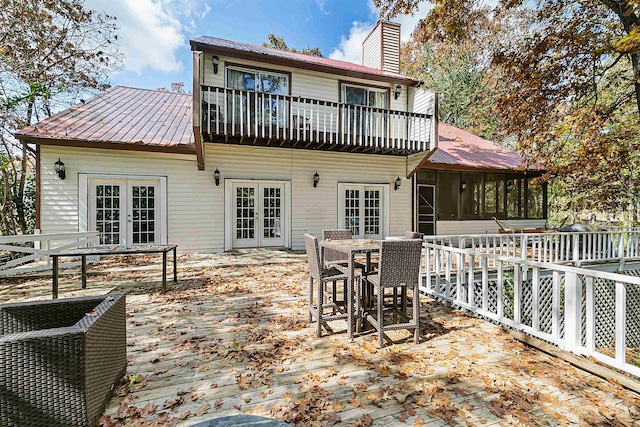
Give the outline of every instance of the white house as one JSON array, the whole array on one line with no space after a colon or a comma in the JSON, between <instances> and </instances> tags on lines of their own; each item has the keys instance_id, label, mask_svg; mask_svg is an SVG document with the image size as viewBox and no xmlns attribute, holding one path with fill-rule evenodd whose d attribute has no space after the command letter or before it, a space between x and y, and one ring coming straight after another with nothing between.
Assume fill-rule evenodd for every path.
<instances>
[{"instance_id":1,"label":"white house","mask_svg":"<svg viewBox=\"0 0 640 427\"><path fill-rule=\"evenodd\" d=\"M43 232L100 230L103 244L124 245L167 242L179 245L181 251L215 252L237 248L270 246L303 249L303 233L319 234L322 229L351 228L355 236L376 239L418 228L416 172L428 167L429 157L438 151L437 95L419 88L420 82L399 73L400 33L399 25L380 21L363 44L363 66L209 37L199 37L191 41L193 56L193 94L180 94L118 86L16 133L23 142L37 145L37 227Z\"/></svg>"}]
</instances>

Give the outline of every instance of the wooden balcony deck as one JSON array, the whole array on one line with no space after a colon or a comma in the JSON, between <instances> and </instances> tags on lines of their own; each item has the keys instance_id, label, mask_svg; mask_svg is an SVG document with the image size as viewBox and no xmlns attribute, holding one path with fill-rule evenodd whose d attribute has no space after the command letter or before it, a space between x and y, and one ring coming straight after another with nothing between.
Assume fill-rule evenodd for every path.
<instances>
[{"instance_id":1,"label":"wooden balcony deck","mask_svg":"<svg viewBox=\"0 0 640 427\"><path fill-rule=\"evenodd\" d=\"M434 127L431 115L340 103L293 96L207 86L201 86L200 131L205 142L227 143L354 152L396 155L407 155L429 151L432 145Z\"/></svg>"},{"instance_id":2,"label":"wooden balcony deck","mask_svg":"<svg viewBox=\"0 0 640 427\"><path fill-rule=\"evenodd\" d=\"M102 268L102 273L90 278L87 290L81 291L79 275L63 277L60 288L61 297L127 290L128 334L128 377L108 406L103 425L131 426L154 425L191 425L205 419L243 413L256 414L283 420L297 426L346 425L354 426L383 425L437 426L456 425L480 426L505 425L632 425L640 420L640 396L523 345L497 327L424 298L422 302L423 340L418 346L402 335L393 336L400 343L378 351L372 333L348 341L341 322L333 324L334 334L317 339L306 317L306 264L299 255L261 255L260 265L247 265L252 255L180 256L179 284L163 295L153 290L159 288L160 272L156 258L148 257L149 265L135 268L126 265L126 259L114 258L91 268L92 273ZM50 279L0 280L0 301L46 298L50 295ZM268 264L269 260L287 263Z\"/></svg>"}]
</instances>

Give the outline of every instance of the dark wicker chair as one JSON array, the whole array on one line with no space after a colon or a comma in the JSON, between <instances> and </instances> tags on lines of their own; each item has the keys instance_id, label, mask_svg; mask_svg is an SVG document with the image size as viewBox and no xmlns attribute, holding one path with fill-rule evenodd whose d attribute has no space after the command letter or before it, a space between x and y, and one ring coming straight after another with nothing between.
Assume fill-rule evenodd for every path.
<instances>
[{"instance_id":1,"label":"dark wicker chair","mask_svg":"<svg viewBox=\"0 0 640 427\"><path fill-rule=\"evenodd\" d=\"M376 290L375 316L369 312L364 318L378 331L379 348L383 347L384 332L389 331L403 329L413 330L415 343L419 342L419 279L422 245L420 240L381 241L379 268L377 274L367 276L364 280ZM406 312L406 290L411 290L413 311L411 319ZM391 304L385 307L385 289L393 289L393 299ZM392 323L385 325L385 312L391 314ZM398 305L398 288L401 292L403 301ZM399 322L400 318L404 322Z\"/></svg>"},{"instance_id":2,"label":"dark wicker chair","mask_svg":"<svg viewBox=\"0 0 640 427\"><path fill-rule=\"evenodd\" d=\"M113 387L126 371L126 327L125 296L118 293L97 297L87 297L0 305L0 426L92 426L96 424L110 398Z\"/></svg>"},{"instance_id":3,"label":"dark wicker chair","mask_svg":"<svg viewBox=\"0 0 640 427\"><path fill-rule=\"evenodd\" d=\"M321 260L318 242L318 238L309 234L305 234L305 243L309 269L309 295L308 293L309 321L312 322L315 318L316 324L316 334L320 338L322 325L329 321L345 319L349 319L349 314L347 308L347 300L353 292L353 288L348 283L348 274L334 268L324 268ZM357 273L355 277L356 282L356 286L355 290L356 298L360 298L361 276ZM337 301L337 285L339 281L343 284L342 293L342 301ZM331 283L332 288L330 293L327 289L327 284ZM331 309L331 314L325 314L325 309ZM317 289L315 289L314 283L317 283Z\"/></svg>"}]
</instances>

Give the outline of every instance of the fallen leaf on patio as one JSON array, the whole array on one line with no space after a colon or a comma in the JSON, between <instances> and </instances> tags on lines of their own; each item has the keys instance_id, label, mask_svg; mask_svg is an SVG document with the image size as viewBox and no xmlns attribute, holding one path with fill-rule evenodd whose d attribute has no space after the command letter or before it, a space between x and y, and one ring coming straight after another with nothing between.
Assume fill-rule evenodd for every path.
<instances>
[{"instance_id":1,"label":"fallen leaf on patio","mask_svg":"<svg viewBox=\"0 0 640 427\"><path fill-rule=\"evenodd\" d=\"M195 410L194 415L197 417L201 416L208 412L212 405L206 404Z\"/></svg>"},{"instance_id":2,"label":"fallen leaf on patio","mask_svg":"<svg viewBox=\"0 0 640 427\"><path fill-rule=\"evenodd\" d=\"M217 410L221 408L223 404L224 400L222 399L218 399L214 401L214 409Z\"/></svg>"}]
</instances>

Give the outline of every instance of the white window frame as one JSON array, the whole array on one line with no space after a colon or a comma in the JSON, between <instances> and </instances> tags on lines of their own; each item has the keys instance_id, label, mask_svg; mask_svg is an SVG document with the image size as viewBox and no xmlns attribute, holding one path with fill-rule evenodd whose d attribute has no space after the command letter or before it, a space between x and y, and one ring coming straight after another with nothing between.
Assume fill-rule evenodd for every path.
<instances>
[{"instance_id":1,"label":"white window frame","mask_svg":"<svg viewBox=\"0 0 640 427\"><path fill-rule=\"evenodd\" d=\"M224 85L225 88L229 89L228 84L228 78L227 71L232 70L252 73L256 75L256 87L262 88L261 81L259 85L258 83L260 80L260 74L267 74L280 77L283 77L287 79L287 93L280 94L282 96L286 96L290 94L291 88L290 89L291 80L289 74L285 73L281 73L276 71L253 69L255 68L232 65L225 66ZM266 93L261 90L255 90L255 92Z\"/></svg>"},{"instance_id":2,"label":"white window frame","mask_svg":"<svg viewBox=\"0 0 640 427\"><path fill-rule=\"evenodd\" d=\"M224 179L224 213L224 250L227 251L233 249L233 242L234 226L233 219L234 217L233 210L235 206L235 200L233 192L233 188L234 184L249 184L253 185L258 184L284 184L284 192L283 199L284 205L282 208L283 217L281 226L283 234L284 246L291 249L291 225L292 221L291 198L291 181L271 180L231 179ZM260 243L260 238L258 238L258 246ZM259 206L263 203L260 201ZM258 230L262 229L258 226Z\"/></svg>"},{"instance_id":3,"label":"white window frame","mask_svg":"<svg viewBox=\"0 0 640 427\"><path fill-rule=\"evenodd\" d=\"M360 190L360 226L361 234L352 237L357 238L385 239L389 234L389 230L390 208L389 204L390 186L388 183L383 184L375 183L338 183L338 189L337 194L338 200L337 229L345 229L345 200L344 196L345 190L352 189L356 189ZM368 189L380 190L381 194L381 204L380 208L381 216L380 225L381 235L364 235L364 191Z\"/></svg>"},{"instance_id":4,"label":"white window frame","mask_svg":"<svg viewBox=\"0 0 640 427\"><path fill-rule=\"evenodd\" d=\"M123 182L125 191L128 191L129 181L149 181L151 180L159 182L158 200L159 211L158 244L162 245L167 244L168 234L167 176L143 175L98 174L94 174L78 173L78 232L89 231L89 224L91 224L91 216L94 209L90 200L92 180L110 180ZM131 246L131 242L128 241L128 231L125 227L122 232L121 246ZM129 211L128 202L125 196L125 203L120 207L125 218Z\"/></svg>"},{"instance_id":5,"label":"white window frame","mask_svg":"<svg viewBox=\"0 0 640 427\"><path fill-rule=\"evenodd\" d=\"M340 89L341 91L341 95L342 103L346 104L346 88L349 87L364 89L371 92L378 92L386 94L386 105L383 107L372 107L367 105L366 107L372 108L389 109L390 107L390 90L385 89L376 87L372 87L363 85L348 83L343 82Z\"/></svg>"}]
</instances>

